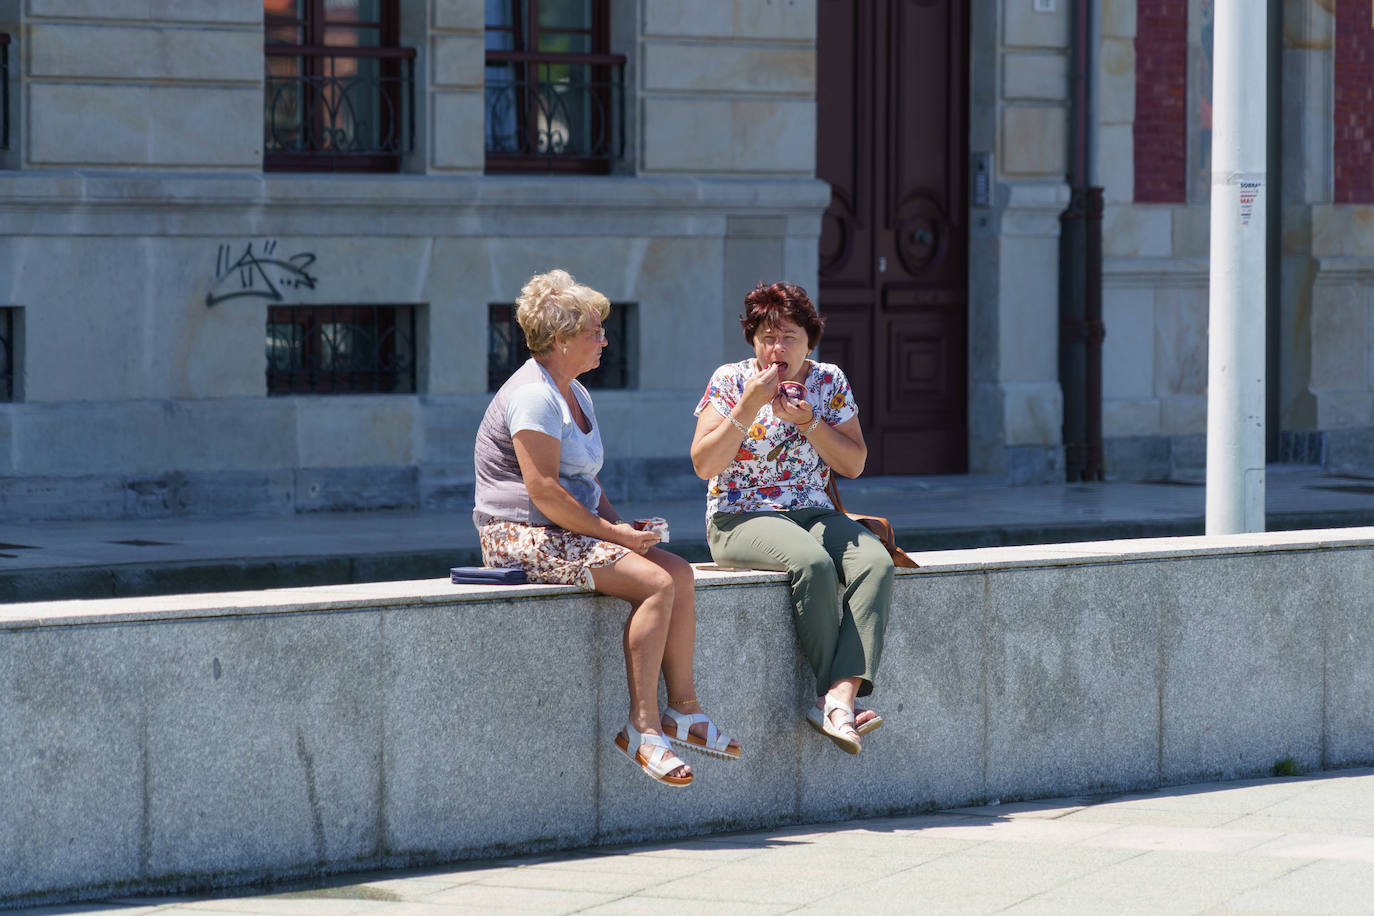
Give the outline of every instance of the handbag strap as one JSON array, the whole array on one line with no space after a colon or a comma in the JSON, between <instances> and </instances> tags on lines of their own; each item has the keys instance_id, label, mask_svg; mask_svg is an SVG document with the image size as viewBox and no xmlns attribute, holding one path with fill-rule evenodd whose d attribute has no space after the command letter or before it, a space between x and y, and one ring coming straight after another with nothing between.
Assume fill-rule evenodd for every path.
<instances>
[{"instance_id":1,"label":"handbag strap","mask_svg":"<svg viewBox=\"0 0 1374 916\"><path fill-rule=\"evenodd\" d=\"M827 493L831 499L835 509L842 513L846 512L839 496L835 476L835 472L831 469L826 488Z\"/></svg>"}]
</instances>

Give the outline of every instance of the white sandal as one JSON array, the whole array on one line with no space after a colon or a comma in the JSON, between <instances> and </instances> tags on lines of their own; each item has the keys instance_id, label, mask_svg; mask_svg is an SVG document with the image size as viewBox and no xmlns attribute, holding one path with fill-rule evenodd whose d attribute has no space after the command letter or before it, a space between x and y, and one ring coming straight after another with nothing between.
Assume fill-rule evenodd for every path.
<instances>
[{"instance_id":1,"label":"white sandal","mask_svg":"<svg viewBox=\"0 0 1374 916\"><path fill-rule=\"evenodd\" d=\"M665 730L665 735L672 744L726 759L736 760L740 758L740 749L738 745L731 747L731 737L720 731L710 718L703 713L685 714L679 712L670 706L665 713L675 723L675 730ZM691 725L704 722L707 726L707 734L704 739L690 732Z\"/></svg>"},{"instance_id":2,"label":"white sandal","mask_svg":"<svg viewBox=\"0 0 1374 916\"><path fill-rule=\"evenodd\" d=\"M639 733L628 721L624 731L616 735L614 744L635 764L651 777L662 784L677 788L685 787L691 784L694 775L674 776L667 775L686 764L674 754L668 741L661 735ZM634 747L633 752L630 746L633 741ZM646 746L651 749L646 752Z\"/></svg>"},{"instance_id":3,"label":"white sandal","mask_svg":"<svg viewBox=\"0 0 1374 916\"><path fill-rule=\"evenodd\" d=\"M884 718L874 710L868 707L864 707L856 703L854 707L857 735L864 736L876 730L884 724ZM822 708L812 705L807 712L807 720L813 729L819 733L824 734ZM859 725L857 719L864 711L873 712L873 717Z\"/></svg>"},{"instance_id":4,"label":"white sandal","mask_svg":"<svg viewBox=\"0 0 1374 916\"><path fill-rule=\"evenodd\" d=\"M835 702L827 695L819 719L819 731L847 753L857 755L862 749L855 724L854 709ZM812 714L817 711L813 705L806 719L815 728L818 724ZM831 720L831 713L838 710L842 713L838 726Z\"/></svg>"},{"instance_id":5,"label":"white sandal","mask_svg":"<svg viewBox=\"0 0 1374 916\"><path fill-rule=\"evenodd\" d=\"M868 707L863 707L856 703L854 709L854 713L857 721L857 717L865 711L873 712L873 718L857 726L857 733L862 736L876 730L884 724L884 719L880 714Z\"/></svg>"}]
</instances>

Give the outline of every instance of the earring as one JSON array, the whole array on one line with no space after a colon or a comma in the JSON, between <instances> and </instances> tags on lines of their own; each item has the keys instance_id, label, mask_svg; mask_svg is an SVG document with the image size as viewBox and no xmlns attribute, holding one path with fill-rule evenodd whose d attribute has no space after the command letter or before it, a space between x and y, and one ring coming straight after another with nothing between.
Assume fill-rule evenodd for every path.
<instances>
[{"instance_id":1,"label":"earring","mask_svg":"<svg viewBox=\"0 0 1374 916\"><path fill-rule=\"evenodd\" d=\"M566 355L568 351L568 348L566 344L562 346L562 353Z\"/></svg>"}]
</instances>

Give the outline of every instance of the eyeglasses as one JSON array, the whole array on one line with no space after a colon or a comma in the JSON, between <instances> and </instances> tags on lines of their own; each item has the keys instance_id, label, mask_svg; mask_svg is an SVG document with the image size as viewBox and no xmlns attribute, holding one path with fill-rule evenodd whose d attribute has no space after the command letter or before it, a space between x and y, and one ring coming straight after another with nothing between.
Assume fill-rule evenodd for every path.
<instances>
[{"instance_id":1,"label":"eyeglasses","mask_svg":"<svg viewBox=\"0 0 1374 916\"><path fill-rule=\"evenodd\" d=\"M599 326L594 328L589 328L587 332L596 338L599 342L603 342L607 341L607 336L604 327Z\"/></svg>"}]
</instances>

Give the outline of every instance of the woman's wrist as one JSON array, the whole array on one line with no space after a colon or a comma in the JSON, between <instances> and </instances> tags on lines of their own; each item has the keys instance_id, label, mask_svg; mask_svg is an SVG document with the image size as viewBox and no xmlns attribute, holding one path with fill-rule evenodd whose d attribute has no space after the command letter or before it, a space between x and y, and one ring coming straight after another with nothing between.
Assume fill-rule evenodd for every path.
<instances>
[{"instance_id":1,"label":"woman's wrist","mask_svg":"<svg viewBox=\"0 0 1374 916\"><path fill-rule=\"evenodd\" d=\"M749 428L733 415L733 411L732 411L725 414L727 420L742 434L747 437L749 433Z\"/></svg>"},{"instance_id":2,"label":"woman's wrist","mask_svg":"<svg viewBox=\"0 0 1374 916\"><path fill-rule=\"evenodd\" d=\"M803 435L809 435L820 425L822 418L819 411L813 411L813 418L810 424L802 430Z\"/></svg>"}]
</instances>

